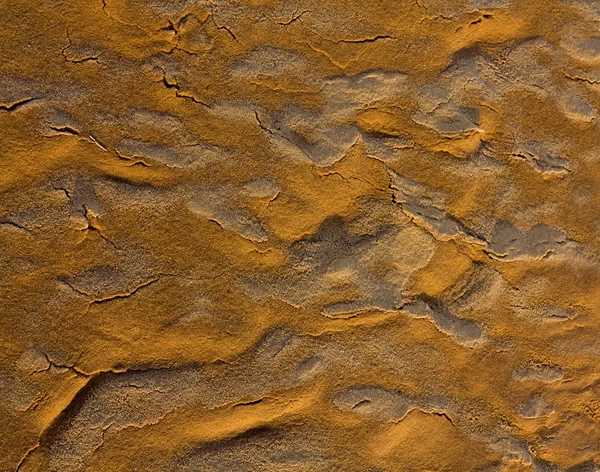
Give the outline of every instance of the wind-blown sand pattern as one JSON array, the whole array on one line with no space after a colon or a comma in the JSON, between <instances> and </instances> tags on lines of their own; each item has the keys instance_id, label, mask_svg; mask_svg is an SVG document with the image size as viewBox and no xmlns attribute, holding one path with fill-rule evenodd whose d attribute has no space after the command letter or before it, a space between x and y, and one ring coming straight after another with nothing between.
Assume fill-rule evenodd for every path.
<instances>
[{"instance_id":1,"label":"wind-blown sand pattern","mask_svg":"<svg viewBox=\"0 0 600 472\"><path fill-rule=\"evenodd\" d=\"M600 3L593 0L296 0L6 0L0 3L0 244L0 471L39 472L209 472L600 471Z\"/></svg>"}]
</instances>

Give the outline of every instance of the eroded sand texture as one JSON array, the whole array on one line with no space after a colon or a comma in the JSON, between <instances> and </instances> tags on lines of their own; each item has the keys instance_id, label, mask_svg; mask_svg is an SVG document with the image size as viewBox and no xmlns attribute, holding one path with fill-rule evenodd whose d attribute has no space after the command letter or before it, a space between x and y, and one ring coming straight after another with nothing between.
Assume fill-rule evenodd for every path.
<instances>
[{"instance_id":1,"label":"eroded sand texture","mask_svg":"<svg viewBox=\"0 0 600 472\"><path fill-rule=\"evenodd\" d=\"M0 5L0 470L24 472L249 471L554 471L600 471L600 47L600 4L593 0L5 0Z\"/></svg>"}]
</instances>

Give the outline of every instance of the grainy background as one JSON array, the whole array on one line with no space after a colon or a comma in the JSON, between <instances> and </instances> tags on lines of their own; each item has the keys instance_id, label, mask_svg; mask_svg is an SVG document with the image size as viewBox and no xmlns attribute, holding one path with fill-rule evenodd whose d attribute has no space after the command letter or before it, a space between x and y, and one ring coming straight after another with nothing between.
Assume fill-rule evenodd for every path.
<instances>
[{"instance_id":1,"label":"grainy background","mask_svg":"<svg viewBox=\"0 0 600 472\"><path fill-rule=\"evenodd\" d=\"M600 2L577 0L322 0L318 1L222 0L3 0L0 5L0 465L2 471L473 471L600 471L600 209Z\"/></svg>"}]
</instances>

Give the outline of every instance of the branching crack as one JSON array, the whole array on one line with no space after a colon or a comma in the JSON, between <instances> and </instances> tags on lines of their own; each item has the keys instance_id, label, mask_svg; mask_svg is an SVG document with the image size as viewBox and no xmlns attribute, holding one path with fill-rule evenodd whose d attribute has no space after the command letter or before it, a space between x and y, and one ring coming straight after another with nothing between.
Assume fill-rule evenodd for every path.
<instances>
[{"instance_id":1,"label":"branching crack","mask_svg":"<svg viewBox=\"0 0 600 472\"><path fill-rule=\"evenodd\" d=\"M260 128L268 134L275 136L286 141L292 146L300 151L307 159L312 160L311 156L303 149L292 141L291 139L284 135L280 133L274 131L267 127L260 119L256 110L255 111L255 116Z\"/></svg>"},{"instance_id":2,"label":"branching crack","mask_svg":"<svg viewBox=\"0 0 600 472\"><path fill-rule=\"evenodd\" d=\"M119 249L113 242L104 235L102 229L96 222L98 215L94 214L94 212L90 210L83 204L84 216L86 218L87 226L79 231L85 231L86 233L91 230L97 232L100 238L104 240L114 247L115 249Z\"/></svg>"},{"instance_id":3,"label":"branching crack","mask_svg":"<svg viewBox=\"0 0 600 472\"><path fill-rule=\"evenodd\" d=\"M345 69L350 63L356 61L356 59L351 59L345 64L336 60L331 54L326 51L315 46L308 41L304 41L309 47L309 48L318 53L326 57L332 64L341 69Z\"/></svg>"},{"instance_id":4,"label":"branching crack","mask_svg":"<svg viewBox=\"0 0 600 472\"><path fill-rule=\"evenodd\" d=\"M222 26L217 26L217 29L220 30L225 30L234 40L236 42L240 44L241 44L237 37L230 28L224 25Z\"/></svg>"},{"instance_id":5,"label":"branching crack","mask_svg":"<svg viewBox=\"0 0 600 472\"><path fill-rule=\"evenodd\" d=\"M51 360L47 354L43 353L44 356L49 365L44 369L35 371L31 374L35 374L49 371L51 368L62 369L67 369L79 376L87 378L91 377L91 374L86 373L77 368L74 364L69 365L65 364L59 364Z\"/></svg>"},{"instance_id":6,"label":"branching crack","mask_svg":"<svg viewBox=\"0 0 600 472\"><path fill-rule=\"evenodd\" d=\"M192 13L188 13L177 20L176 22L169 18L167 19L168 25L159 29L158 31L166 31L174 33L174 42L167 54L172 54L174 50L181 51L189 55L196 56L198 55L196 53L188 50L179 46L181 32L180 28L182 21L191 16L195 18L199 21L202 21ZM173 43L173 40L170 41Z\"/></svg>"},{"instance_id":7,"label":"branching crack","mask_svg":"<svg viewBox=\"0 0 600 472\"><path fill-rule=\"evenodd\" d=\"M198 98L189 91L182 91L180 85L177 80L168 78L165 70L161 68L163 76L161 80L164 86L168 89L174 89L176 97L190 100L195 103L200 104L209 109L212 107L205 102Z\"/></svg>"},{"instance_id":8,"label":"branching crack","mask_svg":"<svg viewBox=\"0 0 600 472\"><path fill-rule=\"evenodd\" d=\"M281 22L281 21L277 23L280 25L287 26L297 21L301 21L301 17L306 13L310 12L310 10L304 10L298 13L298 9L296 9L292 14L289 20Z\"/></svg>"},{"instance_id":9,"label":"branching crack","mask_svg":"<svg viewBox=\"0 0 600 472\"><path fill-rule=\"evenodd\" d=\"M60 281L66 285L72 290L78 294L87 297L92 297L92 295L86 292L79 289L72 284L65 278L61 278Z\"/></svg>"},{"instance_id":10,"label":"branching crack","mask_svg":"<svg viewBox=\"0 0 600 472\"><path fill-rule=\"evenodd\" d=\"M69 34L68 27L66 31L66 36L68 43L61 51L62 54L66 62L77 64L88 62L99 62L98 56L93 56L83 57L79 59L70 59L67 54L67 50L72 47L72 42Z\"/></svg>"},{"instance_id":11,"label":"branching crack","mask_svg":"<svg viewBox=\"0 0 600 472\"><path fill-rule=\"evenodd\" d=\"M211 12L210 17L218 30L223 30L227 32L231 37L233 40L239 44L241 44L237 37L230 28L226 25L219 25L216 20L214 12Z\"/></svg>"}]
</instances>

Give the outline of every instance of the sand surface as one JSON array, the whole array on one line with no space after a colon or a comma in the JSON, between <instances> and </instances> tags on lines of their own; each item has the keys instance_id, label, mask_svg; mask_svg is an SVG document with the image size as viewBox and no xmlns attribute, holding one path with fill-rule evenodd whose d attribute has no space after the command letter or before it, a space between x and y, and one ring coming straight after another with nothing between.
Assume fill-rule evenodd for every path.
<instances>
[{"instance_id":1,"label":"sand surface","mask_svg":"<svg viewBox=\"0 0 600 472\"><path fill-rule=\"evenodd\" d=\"M600 471L600 2L586 0L3 0L0 11L0 471L41 472L209 472Z\"/></svg>"}]
</instances>

